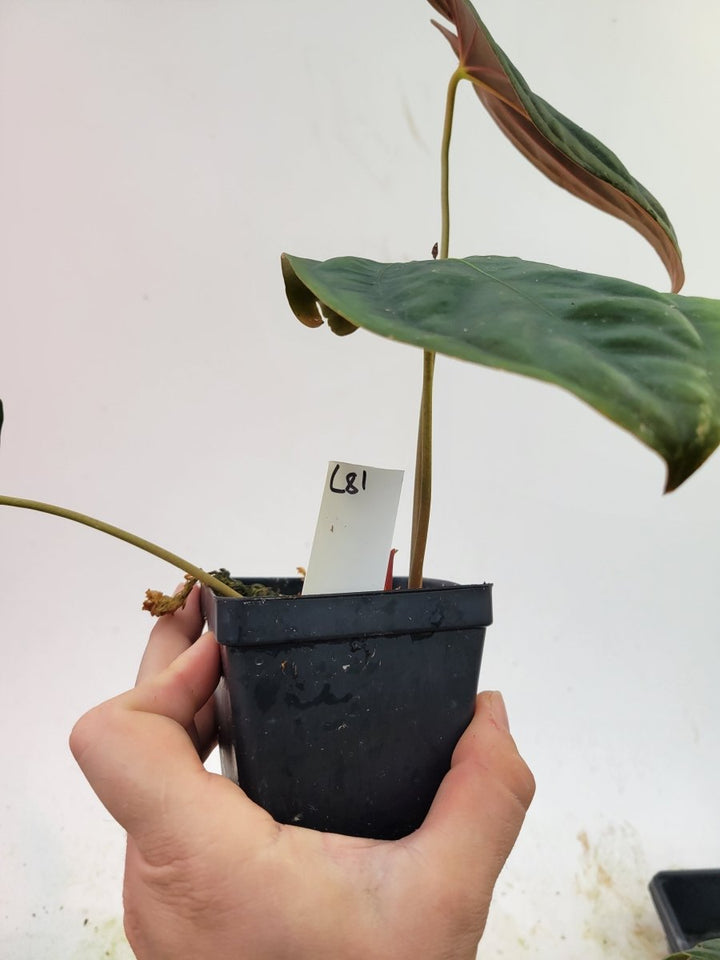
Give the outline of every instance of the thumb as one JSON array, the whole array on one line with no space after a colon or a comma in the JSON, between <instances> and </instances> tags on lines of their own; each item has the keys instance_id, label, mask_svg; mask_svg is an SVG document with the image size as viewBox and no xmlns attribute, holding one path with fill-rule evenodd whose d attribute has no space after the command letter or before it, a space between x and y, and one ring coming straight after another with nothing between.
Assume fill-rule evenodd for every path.
<instances>
[{"instance_id":1,"label":"thumb","mask_svg":"<svg viewBox=\"0 0 720 960\"><path fill-rule=\"evenodd\" d=\"M188 732L195 715L213 694L219 676L219 656L213 634L206 634L158 674L140 682L136 688L91 710L76 723L70 738L71 750L88 781L112 816L132 835L153 830L163 824L166 832L173 830L173 817L182 815L208 777Z\"/></svg>"},{"instance_id":2,"label":"thumb","mask_svg":"<svg viewBox=\"0 0 720 960\"><path fill-rule=\"evenodd\" d=\"M474 718L456 746L450 770L443 780L424 823L412 838L432 860L437 872L444 871L490 896L496 879L516 840L535 790L534 778L518 751L509 730L502 695L490 692L478 695Z\"/></svg>"}]
</instances>

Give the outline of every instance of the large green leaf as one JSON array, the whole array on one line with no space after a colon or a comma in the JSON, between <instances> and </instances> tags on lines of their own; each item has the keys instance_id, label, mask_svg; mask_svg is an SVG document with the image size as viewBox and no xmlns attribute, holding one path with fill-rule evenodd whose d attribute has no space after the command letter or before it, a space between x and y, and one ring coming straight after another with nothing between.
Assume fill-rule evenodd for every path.
<instances>
[{"instance_id":1,"label":"large green leaf","mask_svg":"<svg viewBox=\"0 0 720 960\"><path fill-rule=\"evenodd\" d=\"M666 960L720 960L720 939L712 939L687 950L672 955Z\"/></svg>"},{"instance_id":2,"label":"large green leaf","mask_svg":"<svg viewBox=\"0 0 720 960\"><path fill-rule=\"evenodd\" d=\"M643 235L659 254L669 273L674 291L679 290L684 282L684 271L676 237L666 212L648 190L633 177L617 157L601 143L531 91L527 83L492 37L469 0L429 0L430 4L456 27L456 35L439 23L432 21L449 41L468 79L472 81L477 95L498 125L519 150L550 179L582 199L628 223Z\"/></svg>"},{"instance_id":3,"label":"large green leaf","mask_svg":"<svg viewBox=\"0 0 720 960\"><path fill-rule=\"evenodd\" d=\"M357 258L337 258L322 262L283 255L283 269L288 299L298 319L313 327L323 323L319 307L337 333L347 333L358 327L428 350L547 381L567 389L656 450L668 463L667 490L673 490L700 466L720 442L720 301L662 293L629 282L512 258L486 257L388 264Z\"/></svg>"}]
</instances>

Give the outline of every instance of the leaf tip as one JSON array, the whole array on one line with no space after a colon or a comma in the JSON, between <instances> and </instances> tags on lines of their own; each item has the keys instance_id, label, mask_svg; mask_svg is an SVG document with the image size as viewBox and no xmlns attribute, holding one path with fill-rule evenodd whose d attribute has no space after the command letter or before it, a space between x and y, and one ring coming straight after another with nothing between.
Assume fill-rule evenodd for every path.
<instances>
[{"instance_id":1,"label":"leaf tip","mask_svg":"<svg viewBox=\"0 0 720 960\"><path fill-rule=\"evenodd\" d=\"M677 256L672 265L668 267L670 274L672 286L670 291L676 295L682 288L685 282L685 272L680 251L676 248Z\"/></svg>"},{"instance_id":2,"label":"leaf tip","mask_svg":"<svg viewBox=\"0 0 720 960\"><path fill-rule=\"evenodd\" d=\"M666 460L667 470L666 483L663 493L667 494L675 491L699 469L709 458L717 448L717 441L694 455L691 459L686 458L676 461Z\"/></svg>"}]
</instances>

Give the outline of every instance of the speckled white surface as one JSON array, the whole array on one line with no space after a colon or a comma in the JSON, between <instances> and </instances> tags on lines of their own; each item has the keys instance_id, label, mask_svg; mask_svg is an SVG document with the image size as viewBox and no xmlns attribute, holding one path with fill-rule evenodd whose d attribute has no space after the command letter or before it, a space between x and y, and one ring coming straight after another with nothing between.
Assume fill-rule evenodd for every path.
<instances>
[{"instance_id":1,"label":"speckled white surface","mask_svg":"<svg viewBox=\"0 0 720 960\"><path fill-rule=\"evenodd\" d=\"M7 416L0 461L2 491L66 504L123 525L209 566L224 565L249 574L292 573L307 557L328 458L412 469L420 354L363 334L343 340L296 325L285 304L277 259L282 249L317 259L344 253L391 259L425 259L438 236L437 143L452 55L428 22L433 10L421 0L214 2L4 0L0 5L0 390ZM501 880L480 957L659 958L664 944L645 886L658 868L720 865L717 677L719 640L717 456L675 494L663 499L661 461L573 399L545 385L440 360L437 379L437 468L428 573L463 581L494 580L496 622L488 636L482 685L504 689L514 732L538 778L538 794L525 830ZM145 586L171 588L179 576L160 563L63 521L4 509L0 514L0 600L3 785L0 821L0 956L9 960L129 958L119 921L123 839L76 769L65 746L72 723L88 706L131 685L149 625L139 606ZM715 48L720 22L717 0L610 0L482 1L478 11L537 92L607 142L665 204L686 254L687 293L720 297L718 268L720 75ZM546 182L502 140L469 89L460 91L454 142L453 252L514 254L668 287L659 260L629 228L579 203ZM397 534L400 569L406 564L411 484L406 484Z\"/></svg>"}]
</instances>

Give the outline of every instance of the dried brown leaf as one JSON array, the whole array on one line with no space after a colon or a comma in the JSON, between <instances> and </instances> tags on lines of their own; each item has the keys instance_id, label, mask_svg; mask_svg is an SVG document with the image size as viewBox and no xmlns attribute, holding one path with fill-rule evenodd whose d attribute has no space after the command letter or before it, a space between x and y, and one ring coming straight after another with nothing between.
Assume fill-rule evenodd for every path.
<instances>
[{"instance_id":1,"label":"dried brown leaf","mask_svg":"<svg viewBox=\"0 0 720 960\"><path fill-rule=\"evenodd\" d=\"M193 587L198 580L194 577L185 575L185 585L173 596L164 595L161 591L147 590L142 609L151 613L151 615L159 617L167 614L171 614L184 607Z\"/></svg>"}]
</instances>

